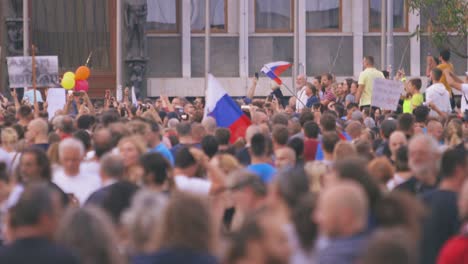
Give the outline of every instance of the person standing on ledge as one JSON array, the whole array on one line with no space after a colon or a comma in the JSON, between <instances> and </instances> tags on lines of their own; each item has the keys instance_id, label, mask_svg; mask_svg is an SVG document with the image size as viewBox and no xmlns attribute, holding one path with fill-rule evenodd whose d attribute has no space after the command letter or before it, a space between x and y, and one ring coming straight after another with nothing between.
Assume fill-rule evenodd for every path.
<instances>
[{"instance_id":1,"label":"person standing on ledge","mask_svg":"<svg viewBox=\"0 0 468 264\"><path fill-rule=\"evenodd\" d=\"M355 97L355 101L358 102L361 109L364 107L370 107L371 103L373 88L373 83L376 78L385 78L382 72L378 70L374 67L374 60L373 56L365 56L363 62L364 70L360 73L358 83L358 90Z\"/></svg>"}]
</instances>

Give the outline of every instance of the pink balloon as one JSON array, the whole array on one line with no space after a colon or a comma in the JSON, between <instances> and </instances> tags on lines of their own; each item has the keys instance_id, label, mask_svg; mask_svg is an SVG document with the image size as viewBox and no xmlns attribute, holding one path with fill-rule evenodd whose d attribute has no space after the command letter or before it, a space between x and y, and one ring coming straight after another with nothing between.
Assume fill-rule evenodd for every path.
<instances>
[{"instance_id":1,"label":"pink balloon","mask_svg":"<svg viewBox=\"0 0 468 264\"><path fill-rule=\"evenodd\" d=\"M74 90L78 92L81 91L87 92L89 89L89 85L88 81L84 80L77 80L75 86Z\"/></svg>"}]
</instances>

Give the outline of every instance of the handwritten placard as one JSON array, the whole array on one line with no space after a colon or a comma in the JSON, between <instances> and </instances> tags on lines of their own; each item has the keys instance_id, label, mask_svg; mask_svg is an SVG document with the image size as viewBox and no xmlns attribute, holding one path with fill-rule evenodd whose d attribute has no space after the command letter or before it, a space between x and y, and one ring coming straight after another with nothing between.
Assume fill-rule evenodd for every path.
<instances>
[{"instance_id":1,"label":"handwritten placard","mask_svg":"<svg viewBox=\"0 0 468 264\"><path fill-rule=\"evenodd\" d=\"M371 103L372 106L378 107L384 110L390 110L394 111L398 109L397 108L400 97L404 90L404 86L402 82L398 81L391 80L387 80L382 78L374 79L372 96Z\"/></svg>"},{"instance_id":2,"label":"handwritten placard","mask_svg":"<svg viewBox=\"0 0 468 264\"><path fill-rule=\"evenodd\" d=\"M66 102L66 97L65 90L62 88L49 88L47 94L47 101L48 105L47 108L49 119L50 120L54 117L57 111L63 109Z\"/></svg>"}]
</instances>

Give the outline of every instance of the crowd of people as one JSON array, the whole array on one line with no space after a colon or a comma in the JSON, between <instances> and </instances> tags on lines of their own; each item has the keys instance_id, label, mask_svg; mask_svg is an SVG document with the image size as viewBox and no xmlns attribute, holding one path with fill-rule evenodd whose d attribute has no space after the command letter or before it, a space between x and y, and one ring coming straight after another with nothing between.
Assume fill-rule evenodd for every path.
<instances>
[{"instance_id":1,"label":"crowd of people","mask_svg":"<svg viewBox=\"0 0 468 264\"><path fill-rule=\"evenodd\" d=\"M69 93L64 108L49 117L47 113L47 93L43 102L24 100L13 90L11 100L4 97L1 104L0 193L0 263L118 263L225 263L229 264L286 263L344 264L349 263L449 264L468 263L468 109L468 73L465 83L455 76L448 51L442 51L439 58L428 58L429 87L423 92L421 79L407 79L401 70L395 78L404 82L405 91L396 112L372 107L373 80L389 76L376 68L372 56L364 57L364 69L357 81L350 78L338 83L332 73L310 78L299 74L296 79L297 94L289 98L284 97L280 87L273 85L271 96L255 97L256 78L246 97L236 100L251 122L243 138L232 138L229 128L218 127L215 118L204 115L204 98L160 97L132 103L126 89L120 102L107 91L103 101L93 101L84 93ZM452 88L462 91L461 106L454 98Z\"/></svg>"}]
</instances>

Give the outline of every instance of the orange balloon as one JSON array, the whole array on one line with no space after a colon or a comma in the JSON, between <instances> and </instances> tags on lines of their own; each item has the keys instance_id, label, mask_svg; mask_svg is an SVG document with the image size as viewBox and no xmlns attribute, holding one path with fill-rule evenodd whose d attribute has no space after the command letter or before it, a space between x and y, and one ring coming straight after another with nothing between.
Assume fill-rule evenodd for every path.
<instances>
[{"instance_id":1,"label":"orange balloon","mask_svg":"<svg viewBox=\"0 0 468 264\"><path fill-rule=\"evenodd\" d=\"M86 66L81 66L76 70L75 75L75 80L87 80L89 78L90 74L90 69Z\"/></svg>"}]
</instances>

